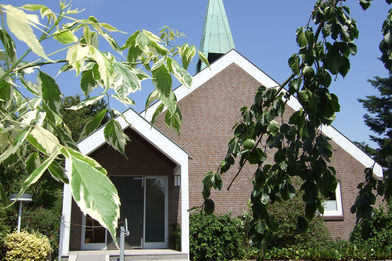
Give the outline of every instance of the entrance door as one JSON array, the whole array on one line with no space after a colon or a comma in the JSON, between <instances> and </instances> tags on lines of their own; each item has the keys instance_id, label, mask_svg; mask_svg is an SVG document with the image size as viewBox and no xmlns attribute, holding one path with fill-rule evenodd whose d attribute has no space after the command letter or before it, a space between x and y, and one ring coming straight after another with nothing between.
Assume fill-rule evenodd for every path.
<instances>
[{"instance_id":1,"label":"entrance door","mask_svg":"<svg viewBox=\"0 0 392 261\"><path fill-rule=\"evenodd\" d=\"M143 178L139 178L123 176L111 176L111 180L116 187L120 198L121 203L120 210L120 217L117 232L117 240L119 243L120 235L120 226L125 226L124 220L127 219L128 223L128 230L130 231L130 235L125 238L125 249L138 248L142 248L143 227L144 197ZM107 249L117 249L110 235L108 233L108 238Z\"/></svg>"},{"instance_id":2,"label":"entrance door","mask_svg":"<svg viewBox=\"0 0 392 261\"><path fill-rule=\"evenodd\" d=\"M168 205L167 182L167 177L141 177L119 176L110 176L111 180L116 187L118 191L121 203L120 212L120 218L117 233L117 239L119 243L120 226L123 226L125 218L127 218L130 235L125 238L125 249L140 248L167 248L168 244ZM93 234L90 228L86 227L83 231L82 236L82 250L93 249L117 249L109 233L100 233L97 239L100 243L93 243L90 234ZM83 220L86 225L88 221L93 220L87 216ZM97 230L96 234L102 230L102 227L95 227L93 231Z\"/></svg>"},{"instance_id":3,"label":"entrance door","mask_svg":"<svg viewBox=\"0 0 392 261\"><path fill-rule=\"evenodd\" d=\"M167 248L167 229L168 225L167 208L167 177L146 177L145 196L145 213L144 246L146 248Z\"/></svg>"}]
</instances>

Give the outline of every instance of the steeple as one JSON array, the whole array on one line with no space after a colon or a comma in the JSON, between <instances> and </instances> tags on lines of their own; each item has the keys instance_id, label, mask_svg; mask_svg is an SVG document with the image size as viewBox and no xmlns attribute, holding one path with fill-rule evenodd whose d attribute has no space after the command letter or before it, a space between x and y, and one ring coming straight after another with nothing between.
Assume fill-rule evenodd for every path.
<instances>
[{"instance_id":1,"label":"steeple","mask_svg":"<svg viewBox=\"0 0 392 261\"><path fill-rule=\"evenodd\" d=\"M203 29L202 38L200 46L200 51L207 57L210 64L212 63L230 50L235 48L230 28L224 7L222 0L209 0ZM206 67L206 64L199 60L197 67L197 72L198 72Z\"/></svg>"}]
</instances>

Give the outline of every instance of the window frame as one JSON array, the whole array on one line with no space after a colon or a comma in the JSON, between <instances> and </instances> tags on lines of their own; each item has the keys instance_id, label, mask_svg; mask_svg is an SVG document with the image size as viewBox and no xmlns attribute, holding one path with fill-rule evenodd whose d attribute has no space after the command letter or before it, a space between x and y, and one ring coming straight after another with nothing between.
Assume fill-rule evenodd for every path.
<instances>
[{"instance_id":1,"label":"window frame","mask_svg":"<svg viewBox=\"0 0 392 261\"><path fill-rule=\"evenodd\" d=\"M322 216L327 218L330 217L338 217L343 218L344 214L343 213L342 201L341 192L341 188L340 181L338 181L335 191L336 203L337 209L335 210L328 210L324 209L324 213Z\"/></svg>"}]
</instances>

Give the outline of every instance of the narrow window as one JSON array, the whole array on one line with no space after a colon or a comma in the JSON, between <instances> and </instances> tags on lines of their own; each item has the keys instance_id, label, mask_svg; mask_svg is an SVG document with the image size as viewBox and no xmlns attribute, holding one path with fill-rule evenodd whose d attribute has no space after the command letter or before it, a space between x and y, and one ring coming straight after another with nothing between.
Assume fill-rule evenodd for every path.
<instances>
[{"instance_id":1,"label":"narrow window","mask_svg":"<svg viewBox=\"0 0 392 261\"><path fill-rule=\"evenodd\" d=\"M323 203L324 207L324 212L323 216L326 217L343 217L342 203L341 194L340 182L338 180L338 183L335 192L328 195L327 200Z\"/></svg>"}]
</instances>

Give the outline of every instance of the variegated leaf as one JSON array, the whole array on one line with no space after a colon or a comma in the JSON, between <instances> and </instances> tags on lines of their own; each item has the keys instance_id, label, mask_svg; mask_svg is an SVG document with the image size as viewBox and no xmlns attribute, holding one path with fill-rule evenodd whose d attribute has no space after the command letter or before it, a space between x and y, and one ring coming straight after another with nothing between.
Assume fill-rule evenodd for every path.
<instances>
[{"instance_id":1,"label":"variegated leaf","mask_svg":"<svg viewBox=\"0 0 392 261\"><path fill-rule=\"evenodd\" d=\"M110 180L106 175L106 172L95 160L76 151L71 149L63 148L62 151L69 161L69 181L71 192L75 201L78 205L83 213L87 214L96 220L109 231L116 243L116 233L117 223L120 213L120 200L116 189Z\"/></svg>"},{"instance_id":2,"label":"variegated leaf","mask_svg":"<svg viewBox=\"0 0 392 261\"><path fill-rule=\"evenodd\" d=\"M27 139L30 143L32 145L40 151L48 156L51 155L61 147L61 145L58 139L52 133L40 126L34 126L34 127L29 134L27 138Z\"/></svg>"},{"instance_id":3,"label":"variegated leaf","mask_svg":"<svg viewBox=\"0 0 392 261\"><path fill-rule=\"evenodd\" d=\"M43 58L50 60L45 53L43 48L35 35L31 26L38 28L37 25L39 25L39 20L37 16L32 14L27 14L22 10L10 5L4 5L2 6L7 14L7 23L8 27L13 34L21 41L25 42L31 49L34 53Z\"/></svg>"},{"instance_id":4,"label":"variegated leaf","mask_svg":"<svg viewBox=\"0 0 392 261\"><path fill-rule=\"evenodd\" d=\"M110 145L115 149L121 153L126 157L125 150L125 146L127 142L129 139L128 137L123 131L120 124L114 119L112 119L105 125L104 132L105 139L108 143Z\"/></svg>"}]
</instances>

